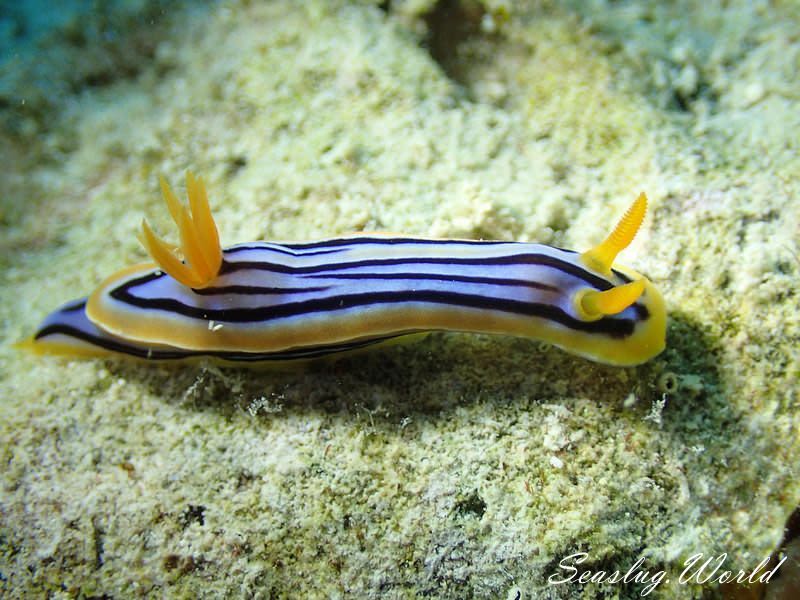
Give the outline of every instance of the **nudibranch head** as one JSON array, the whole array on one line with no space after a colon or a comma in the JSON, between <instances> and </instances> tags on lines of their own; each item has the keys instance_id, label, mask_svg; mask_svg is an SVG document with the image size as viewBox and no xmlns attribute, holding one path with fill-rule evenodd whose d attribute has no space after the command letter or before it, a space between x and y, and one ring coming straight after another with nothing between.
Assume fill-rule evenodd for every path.
<instances>
[{"instance_id":1,"label":"nudibranch head","mask_svg":"<svg viewBox=\"0 0 800 600\"><path fill-rule=\"evenodd\" d=\"M643 222L647 207L647 196L642 192L603 242L580 255L580 260L588 270L610 282L613 286L603 290L587 287L576 292L573 297L574 311L586 322L623 315L627 312L632 314L634 327L632 332L619 341L586 338L582 352L589 357L611 364L622 365L640 364L660 353L665 346L666 328L666 310L662 296L655 286L644 276L630 268L614 264L617 255L631 243Z\"/></svg>"}]
</instances>

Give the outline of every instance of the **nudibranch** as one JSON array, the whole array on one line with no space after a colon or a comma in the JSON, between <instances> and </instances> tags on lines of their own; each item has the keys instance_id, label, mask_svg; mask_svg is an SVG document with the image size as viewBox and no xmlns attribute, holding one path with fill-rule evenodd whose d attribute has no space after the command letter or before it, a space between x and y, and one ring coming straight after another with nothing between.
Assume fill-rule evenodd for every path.
<instances>
[{"instance_id":1,"label":"nudibranch","mask_svg":"<svg viewBox=\"0 0 800 600\"><path fill-rule=\"evenodd\" d=\"M48 316L31 339L21 344L38 353L84 356L122 355L151 361L179 361L205 356L226 364L258 364L310 359L371 346L403 335L437 330L511 335L543 340L578 355L610 365L637 365L659 354L665 346L666 314L661 294L644 275L613 263L618 253L629 245L643 221L648 199L641 193L609 236L601 244L583 253L532 243L363 234L299 243L251 242L222 249L202 179L187 174L188 208L182 205L162 178L162 194L180 233L179 253L155 234L144 220L139 238L154 262L131 266L108 277L89 297L70 302Z\"/></svg>"}]
</instances>

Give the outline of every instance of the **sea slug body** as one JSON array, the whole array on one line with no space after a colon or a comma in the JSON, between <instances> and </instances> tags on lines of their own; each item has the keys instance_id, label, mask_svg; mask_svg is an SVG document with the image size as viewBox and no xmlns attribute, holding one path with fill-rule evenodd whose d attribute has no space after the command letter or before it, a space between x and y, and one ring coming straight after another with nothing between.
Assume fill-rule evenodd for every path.
<instances>
[{"instance_id":1,"label":"sea slug body","mask_svg":"<svg viewBox=\"0 0 800 600\"><path fill-rule=\"evenodd\" d=\"M181 258L143 222L140 239L155 262L136 265L109 276L89 297L66 304L48 316L31 339L20 344L38 353L87 356L123 355L151 361L183 361L206 356L227 364L260 364L311 359L370 346L402 335L435 330L504 334L543 340L586 358L613 365L636 365L656 356L665 346L666 313L660 293L645 276L614 263L615 256L631 242L644 217L647 201L642 193L606 240L584 254L535 243L424 238L361 234L303 243L251 242L222 249L202 180L187 174L188 207L183 207L162 179L162 193L181 234Z\"/></svg>"}]
</instances>

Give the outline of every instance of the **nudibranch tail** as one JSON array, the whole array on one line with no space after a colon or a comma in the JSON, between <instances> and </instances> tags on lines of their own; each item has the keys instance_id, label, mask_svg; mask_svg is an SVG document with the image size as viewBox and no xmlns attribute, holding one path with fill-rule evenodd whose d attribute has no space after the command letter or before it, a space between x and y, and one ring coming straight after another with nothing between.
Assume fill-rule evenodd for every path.
<instances>
[{"instance_id":1,"label":"nudibranch tail","mask_svg":"<svg viewBox=\"0 0 800 600\"><path fill-rule=\"evenodd\" d=\"M191 172L187 172L187 193L189 201L189 209L182 206L164 178L160 179L162 195L179 230L181 242L182 261L171 247L153 232L145 219L142 223L142 234L139 238L144 247L161 269L179 282L194 289L201 289L209 285L217 276L222 263L222 251L217 228L211 213L204 184L201 178L195 178Z\"/></svg>"},{"instance_id":2,"label":"nudibranch tail","mask_svg":"<svg viewBox=\"0 0 800 600\"><path fill-rule=\"evenodd\" d=\"M583 253L580 257L588 267L609 275L613 263L617 255L629 245L634 238L642 223L647 209L647 196L642 192L630 207L614 229L601 244Z\"/></svg>"}]
</instances>

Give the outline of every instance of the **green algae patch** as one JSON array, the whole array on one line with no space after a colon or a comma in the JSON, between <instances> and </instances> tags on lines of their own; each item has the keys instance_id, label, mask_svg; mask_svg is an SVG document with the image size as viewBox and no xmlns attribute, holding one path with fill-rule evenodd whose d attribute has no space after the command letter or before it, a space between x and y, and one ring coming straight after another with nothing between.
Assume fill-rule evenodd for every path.
<instances>
[{"instance_id":1,"label":"green algae patch","mask_svg":"<svg viewBox=\"0 0 800 600\"><path fill-rule=\"evenodd\" d=\"M800 363L797 118L798 83L788 76L800 53L792 7L752 8L744 2L711 11L699 3L619 5L593 2L260 3L241 1L158 13L143 2L142 16L160 20L152 30L118 28L113 51L127 57L123 76L86 80L59 65L96 56L100 42L91 37L59 55L68 27L39 43L69 94L49 96L10 63L0 72L1 90L30 88L30 111L11 101L0 104L5 171L0 180L2 238L0 384L0 589L10 595L114 596L390 597L637 598L663 573L651 595L666 598L699 597L718 585L681 575L690 556L725 557L725 570L752 569L779 544L786 518L798 504L798 386ZM146 257L133 235L144 215L160 233L171 230L158 193L158 174L179 182L187 168L205 177L224 245L257 239L302 240L354 231L400 231L418 235L533 240L583 250L597 243L639 191L647 191L652 207L638 239L619 259L650 276L665 296L670 317L666 352L635 370L600 366L531 340L434 333L420 340L298 370L261 372L34 358L11 349L56 305L88 293L106 274ZM583 553L589 572L624 573L638 563L648 580L552 583L568 574L561 561ZM447 26L446 14L465 22Z\"/></svg>"}]
</instances>

